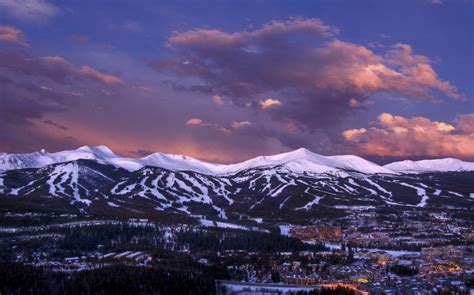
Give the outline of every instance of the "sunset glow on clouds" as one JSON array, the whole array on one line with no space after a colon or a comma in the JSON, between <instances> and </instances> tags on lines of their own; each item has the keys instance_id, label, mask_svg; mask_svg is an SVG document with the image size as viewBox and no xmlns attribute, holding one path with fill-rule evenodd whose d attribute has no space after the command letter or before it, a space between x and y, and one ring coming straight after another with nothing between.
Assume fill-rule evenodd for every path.
<instances>
[{"instance_id":1,"label":"sunset glow on clouds","mask_svg":"<svg viewBox=\"0 0 474 295\"><path fill-rule=\"evenodd\" d=\"M12 43L23 47L27 47L29 46L26 42L22 31L16 28L9 26L0 26L0 42L8 43Z\"/></svg>"},{"instance_id":2,"label":"sunset glow on clouds","mask_svg":"<svg viewBox=\"0 0 474 295\"><path fill-rule=\"evenodd\" d=\"M119 153L132 156L158 151L189 155L215 161L235 161L258 155L282 152L302 147L324 154L359 154L374 160L433 157L456 157L474 161L472 149L474 124L473 75L472 31L464 29L472 20L472 12L462 3L442 3L434 6L424 3L377 3L377 9L359 9L364 3L347 3L354 16L349 16L338 8L324 3L256 3L247 8L233 4L232 14L218 2L205 9L189 3L189 11L173 3L127 3L119 1L106 12L97 2L88 7L78 3L64 3L42 0L24 0L28 5L19 5L17 1L0 0L0 152L29 152L45 148L51 151L87 144L106 144ZM377 19L377 11L397 11L406 16L403 23ZM268 6L274 8L264 17L257 13ZM423 24L413 9L423 14ZM316 11L328 11L319 16Z\"/></svg>"},{"instance_id":3,"label":"sunset glow on clouds","mask_svg":"<svg viewBox=\"0 0 474 295\"><path fill-rule=\"evenodd\" d=\"M323 128L337 123L341 117L350 115L355 107L375 93L395 93L411 99L438 102L442 100L442 95L452 99L460 99L464 96L447 81L440 79L432 66L432 62L428 57L414 53L411 45L400 43L388 47L384 54L377 54L367 47L337 39L338 29L317 19L294 18L286 21L271 21L252 31L229 32L213 29L195 29L188 31L173 33L166 44L174 53L150 65L159 72L170 71L180 78L198 78L200 85L190 85L184 81L182 87L216 95L227 95L238 105L245 101L256 101L262 110L281 105L281 100L261 97L264 93L279 92L292 107L280 109L273 119L285 121L289 119L296 120L310 129ZM297 36L300 42L293 41ZM317 113L306 113L310 110Z\"/></svg>"},{"instance_id":4,"label":"sunset glow on clouds","mask_svg":"<svg viewBox=\"0 0 474 295\"><path fill-rule=\"evenodd\" d=\"M234 121L227 127L218 124L206 122L198 118L191 118L185 122L185 125L191 127L208 127L224 133L229 133L235 130L251 126L252 124L251 122L247 121Z\"/></svg>"},{"instance_id":5,"label":"sunset glow on clouds","mask_svg":"<svg viewBox=\"0 0 474 295\"><path fill-rule=\"evenodd\" d=\"M282 105L282 104L279 100L270 98L263 100L259 103L261 109L265 110L273 107Z\"/></svg>"},{"instance_id":6,"label":"sunset glow on clouds","mask_svg":"<svg viewBox=\"0 0 474 295\"><path fill-rule=\"evenodd\" d=\"M353 144L355 149L361 154L393 157L458 157L470 159L474 157L474 113L460 116L450 123L436 121L432 121L427 118L419 116L411 118L407 118L386 113L382 113L377 117L377 121L373 127L347 130L343 132L344 139L349 143Z\"/></svg>"}]
</instances>

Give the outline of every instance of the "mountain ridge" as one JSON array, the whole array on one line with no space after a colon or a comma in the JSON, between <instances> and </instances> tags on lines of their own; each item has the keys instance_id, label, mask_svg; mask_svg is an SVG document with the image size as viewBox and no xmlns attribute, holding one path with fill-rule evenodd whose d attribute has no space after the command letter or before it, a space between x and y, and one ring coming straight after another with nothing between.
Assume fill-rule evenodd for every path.
<instances>
[{"instance_id":1,"label":"mountain ridge","mask_svg":"<svg viewBox=\"0 0 474 295\"><path fill-rule=\"evenodd\" d=\"M346 155L324 156L302 148L287 152L274 155L256 157L240 162L232 164L223 164L204 161L183 155L177 155L158 152L139 158L122 157L114 153L111 149L104 145L94 146L83 146L74 150L68 150L52 153L43 151L21 154L9 153L0 153L0 171L5 171L26 168L40 168L48 165L83 159L95 160L100 163L110 164L131 171L135 171L147 166L159 167L175 171L190 171L210 175L223 175L236 173L250 168L280 166L293 172L301 173L305 172L316 173L334 173L341 170L351 170L368 174L388 174L434 172L439 171L445 172L452 171L474 171L474 162L468 162L452 158L414 161L409 160L399 161L382 166L355 155Z\"/></svg>"}]
</instances>

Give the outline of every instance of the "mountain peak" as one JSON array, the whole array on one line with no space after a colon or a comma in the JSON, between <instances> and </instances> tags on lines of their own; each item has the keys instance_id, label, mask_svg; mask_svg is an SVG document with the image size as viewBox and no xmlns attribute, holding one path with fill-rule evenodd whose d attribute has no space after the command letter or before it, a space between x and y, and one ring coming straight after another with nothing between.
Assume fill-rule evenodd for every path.
<instances>
[{"instance_id":1,"label":"mountain peak","mask_svg":"<svg viewBox=\"0 0 474 295\"><path fill-rule=\"evenodd\" d=\"M90 152L96 154L100 154L104 155L115 156L115 154L111 149L104 145L92 146L93 147L86 145L76 149L79 151L83 151Z\"/></svg>"},{"instance_id":2,"label":"mountain peak","mask_svg":"<svg viewBox=\"0 0 474 295\"><path fill-rule=\"evenodd\" d=\"M303 153L301 154L310 153L314 153L309 150L303 147L302 147L294 150L293 149L293 153Z\"/></svg>"}]
</instances>

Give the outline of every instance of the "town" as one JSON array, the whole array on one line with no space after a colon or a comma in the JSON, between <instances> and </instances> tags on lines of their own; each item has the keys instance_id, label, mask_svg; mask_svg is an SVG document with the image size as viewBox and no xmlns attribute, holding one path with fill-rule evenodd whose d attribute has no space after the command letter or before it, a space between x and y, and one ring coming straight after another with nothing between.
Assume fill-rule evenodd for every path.
<instances>
[{"instance_id":1,"label":"town","mask_svg":"<svg viewBox=\"0 0 474 295\"><path fill-rule=\"evenodd\" d=\"M404 210L360 208L348 211L348 215L337 219L323 219L313 224L305 225L281 224L276 227L261 220L238 223L223 221L200 220L194 224L166 224L143 219L103 219L71 214L44 215L40 213L22 213L7 211L2 212L3 225L0 229L0 241L3 264L12 263L38 268L56 273L75 273L92 272L117 266L180 271L194 269L207 274L209 288L228 294L238 294L248 292L303 292L316 289L333 289L340 288L356 294L469 294L474 284L474 247L473 220L467 217L470 212L440 212L421 210Z\"/></svg>"}]
</instances>

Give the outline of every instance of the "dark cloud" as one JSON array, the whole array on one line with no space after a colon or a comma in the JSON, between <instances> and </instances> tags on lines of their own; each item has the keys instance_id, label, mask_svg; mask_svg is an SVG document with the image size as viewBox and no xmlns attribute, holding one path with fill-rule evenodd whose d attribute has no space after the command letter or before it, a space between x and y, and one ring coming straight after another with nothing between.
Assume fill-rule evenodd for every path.
<instances>
[{"instance_id":1,"label":"dark cloud","mask_svg":"<svg viewBox=\"0 0 474 295\"><path fill-rule=\"evenodd\" d=\"M58 115L66 113L82 116L74 112L84 103L92 106L101 104L97 101L103 101L106 96L100 91L105 91L111 87L122 87L123 81L117 77L100 72L89 66L76 67L71 63L63 58L58 56L39 57L19 51L10 51L7 47L5 51L0 51L0 131L1 135L0 148L3 151L18 152L35 150L39 147L47 147L53 149L74 147L82 141L67 133L69 129L65 124L49 117L53 115Z\"/></svg>"},{"instance_id":2,"label":"dark cloud","mask_svg":"<svg viewBox=\"0 0 474 295\"><path fill-rule=\"evenodd\" d=\"M26 125L31 124L31 119L39 119L43 117L46 112L55 112L65 110L66 106L63 99L55 93L42 89L38 86L30 82L19 81L3 76L4 73L0 72L0 105L2 106L0 109L0 125L4 128L10 128L17 125Z\"/></svg>"},{"instance_id":3,"label":"dark cloud","mask_svg":"<svg viewBox=\"0 0 474 295\"><path fill-rule=\"evenodd\" d=\"M68 128L51 120L48 119L41 121L45 124L47 124L55 127L64 131L68 130Z\"/></svg>"},{"instance_id":4,"label":"dark cloud","mask_svg":"<svg viewBox=\"0 0 474 295\"><path fill-rule=\"evenodd\" d=\"M147 156L156 152L157 151L146 150L140 149L136 149L138 150L129 150L128 152L132 155L134 155L138 157L143 157Z\"/></svg>"}]
</instances>

